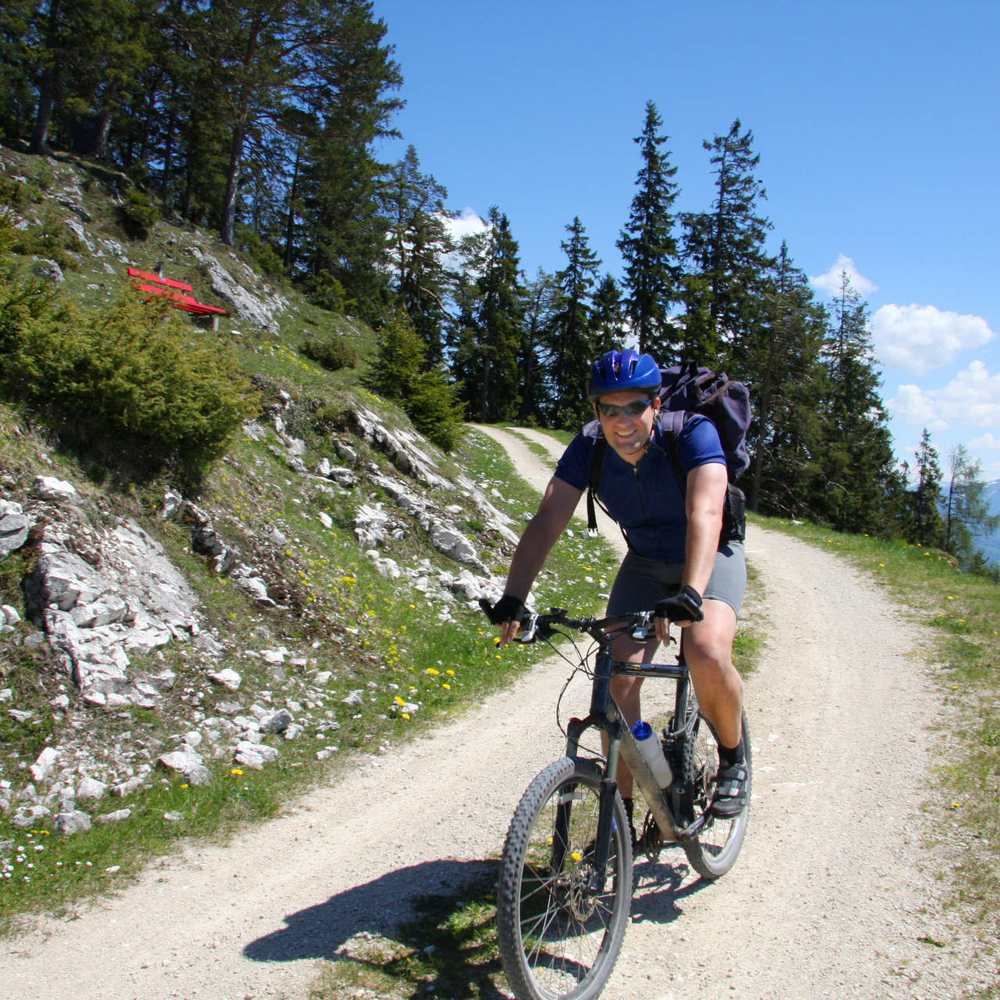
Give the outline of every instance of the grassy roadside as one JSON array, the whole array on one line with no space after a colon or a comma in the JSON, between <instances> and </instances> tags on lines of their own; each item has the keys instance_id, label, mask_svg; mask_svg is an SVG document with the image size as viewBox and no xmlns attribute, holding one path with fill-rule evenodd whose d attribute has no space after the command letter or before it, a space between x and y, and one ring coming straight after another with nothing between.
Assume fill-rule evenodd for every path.
<instances>
[{"instance_id":1,"label":"grassy roadside","mask_svg":"<svg viewBox=\"0 0 1000 1000\"><path fill-rule=\"evenodd\" d=\"M119 890L153 858L177 850L182 839L225 838L242 824L273 818L294 797L319 784L328 784L357 753L383 754L449 716L467 710L525 670L545 652L541 647L516 647L498 654L493 631L477 609L455 610L454 621L438 624L436 608L422 594L403 592L375 572L347 531L343 543L309 539L316 523L300 516L293 524L301 549L319 552L325 543L328 567L304 566L304 584L323 602L334 602L338 616L361 632L358 659L345 667L345 649L298 636L315 653L315 669L335 671L329 690L335 706L349 689L365 688L372 694L349 712L338 712L339 725L315 727L281 747L281 756L261 772L227 766L218 780L200 788L161 778L149 793L103 802L102 814L128 808L127 837L118 822L96 823L92 829L66 838L50 828L18 829L0 815L0 933L15 932L22 914L43 911L66 915L77 901ZM611 553L577 533L558 544L536 589L539 603L561 603L583 613L596 612L595 593L616 565ZM163 539L198 591L210 616L241 635L240 649L259 646L264 617L246 614L245 602L226 579L213 575L185 551L179 529L177 539ZM535 508L538 495L518 477L505 455L480 435L471 432L456 459L475 482L496 488L495 502L519 523ZM48 696L38 682L38 663L12 647L3 654L1 687L15 688L21 705L29 688L37 688L40 719ZM115 721L121 737L153 744L177 729L170 717L133 707ZM32 761L48 735L4 712L0 713L0 743ZM13 556L0 565L0 603L16 601L24 567ZM236 478L240 467L251 467L252 457L237 456L220 472L237 501L243 496ZM511 553L497 547L485 555L502 572ZM231 664L246 676L255 665L242 658ZM398 708L403 699L421 704L415 715ZM56 740L72 734L52 732Z\"/></svg>"},{"instance_id":2,"label":"grassy roadside","mask_svg":"<svg viewBox=\"0 0 1000 1000\"><path fill-rule=\"evenodd\" d=\"M963 722L956 726L956 756L942 765L940 777L949 791L926 809L934 812L932 827L945 836L974 846L964 853L959 870L940 873L954 888L954 903L973 915L976 935L987 949L995 945L1000 927L1000 614L1000 589L989 580L960 573L940 552L902 543L836 533L814 526L767 518L753 518L759 526L788 533L849 560L883 586L909 611L913 621L927 627L941 690ZM503 982L494 928L493 877L487 875L449 896L427 896L414 901L417 917L390 937L364 936L348 943L341 959L324 967L309 993L308 1000L358 1000L372 996L392 1000L428 995L475 1000L497 997L497 982ZM743 673L754 668L764 627L764 597L760 582L751 568L748 625L742 629L737 656ZM999 1000L1000 992L994 988L954 1000Z\"/></svg>"}]
</instances>

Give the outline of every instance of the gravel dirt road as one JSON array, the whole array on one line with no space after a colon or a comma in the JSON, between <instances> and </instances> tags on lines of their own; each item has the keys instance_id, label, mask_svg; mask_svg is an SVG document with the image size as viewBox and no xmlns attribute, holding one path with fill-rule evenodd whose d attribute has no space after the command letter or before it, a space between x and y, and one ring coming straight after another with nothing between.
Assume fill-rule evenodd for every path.
<instances>
[{"instance_id":1,"label":"gravel dirt road","mask_svg":"<svg viewBox=\"0 0 1000 1000\"><path fill-rule=\"evenodd\" d=\"M747 710L754 744L755 792L747 841L735 868L716 884L703 883L689 872L681 850L665 850L657 863L639 860L633 916L615 972L603 995L610 1000L766 1000L830 997L956 1000L968 986L994 981L996 962L980 955L957 913L942 908L951 848L928 848L921 805L935 795L929 773L930 753L946 748L947 737L928 730L941 713L935 681L921 651L921 635L880 588L835 556L777 533L752 528L746 548L759 577L747 613L768 624L760 668L747 680ZM153 865L135 885L68 920L44 919L30 933L0 942L0 997L116 1000L304 998L319 960L330 958L356 934L383 930L420 894L457 884L492 863L515 805L532 776L563 752L553 710L569 668L555 658L469 715L386 755L367 757L335 786L309 794L279 819L243 833L225 847L199 846ZM527 480L542 488L552 468L524 445L529 435L559 451L550 437L490 430ZM574 684L568 711L579 713L586 704L587 688ZM666 707L666 684L658 703L648 683L645 715Z\"/></svg>"}]
</instances>

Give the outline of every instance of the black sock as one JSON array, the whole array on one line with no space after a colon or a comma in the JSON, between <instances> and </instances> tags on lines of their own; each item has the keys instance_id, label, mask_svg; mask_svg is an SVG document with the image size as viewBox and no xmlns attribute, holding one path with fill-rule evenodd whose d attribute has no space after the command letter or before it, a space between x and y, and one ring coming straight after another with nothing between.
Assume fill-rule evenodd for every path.
<instances>
[{"instance_id":1,"label":"black sock","mask_svg":"<svg viewBox=\"0 0 1000 1000\"><path fill-rule=\"evenodd\" d=\"M732 766L736 764L743 763L745 759L745 750L742 736L738 744L735 748L728 748L719 744L718 751L720 763L725 767Z\"/></svg>"}]
</instances>

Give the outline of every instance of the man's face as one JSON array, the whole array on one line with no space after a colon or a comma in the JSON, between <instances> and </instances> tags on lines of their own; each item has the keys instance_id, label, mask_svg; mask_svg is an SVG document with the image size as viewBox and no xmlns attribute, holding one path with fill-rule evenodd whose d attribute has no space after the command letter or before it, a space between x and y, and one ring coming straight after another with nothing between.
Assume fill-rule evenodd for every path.
<instances>
[{"instance_id":1,"label":"man's face","mask_svg":"<svg viewBox=\"0 0 1000 1000\"><path fill-rule=\"evenodd\" d=\"M602 395L596 403L597 412L607 441L620 457L631 464L637 464L643 455L652 430L652 426L660 406L660 399L656 396L650 401L648 394L641 391L620 391ZM601 410L613 407L610 416Z\"/></svg>"}]
</instances>

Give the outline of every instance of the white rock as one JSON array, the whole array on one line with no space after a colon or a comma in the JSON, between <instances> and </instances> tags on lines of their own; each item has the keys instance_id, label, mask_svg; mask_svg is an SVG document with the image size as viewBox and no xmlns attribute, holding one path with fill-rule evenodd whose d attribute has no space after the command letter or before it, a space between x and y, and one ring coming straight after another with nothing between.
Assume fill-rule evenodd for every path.
<instances>
[{"instance_id":1,"label":"white rock","mask_svg":"<svg viewBox=\"0 0 1000 1000\"><path fill-rule=\"evenodd\" d=\"M55 828L65 834L70 835L79 832L83 832L91 829L91 820L89 815L81 811L60 812L55 818L54 822Z\"/></svg>"},{"instance_id":2,"label":"white rock","mask_svg":"<svg viewBox=\"0 0 1000 1000\"><path fill-rule=\"evenodd\" d=\"M108 786L104 783L98 780L88 776L84 776L79 783L76 790L76 796L78 800L90 800L97 801L103 798L107 792Z\"/></svg>"},{"instance_id":3,"label":"white rock","mask_svg":"<svg viewBox=\"0 0 1000 1000\"><path fill-rule=\"evenodd\" d=\"M241 675L236 671L231 668L226 668L220 671L208 673L208 676L210 680L225 687L229 690L234 691L238 690L242 681Z\"/></svg>"},{"instance_id":4,"label":"white rock","mask_svg":"<svg viewBox=\"0 0 1000 1000\"><path fill-rule=\"evenodd\" d=\"M52 501L63 501L78 500L79 496L74 486L70 483L54 477L38 476L34 481L33 485L36 496L40 499Z\"/></svg>"},{"instance_id":5,"label":"white rock","mask_svg":"<svg viewBox=\"0 0 1000 1000\"><path fill-rule=\"evenodd\" d=\"M125 808L108 813L100 815L96 817L96 822L102 824L119 823L131 817L131 809Z\"/></svg>"},{"instance_id":6,"label":"white rock","mask_svg":"<svg viewBox=\"0 0 1000 1000\"><path fill-rule=\"evenodd\" d=\"M40 753L36 761L30 768L30 772L36 782L42 782L47 779L59 755L57 750L52 747L45 747Z\"/></svg>"}]
</instances>

